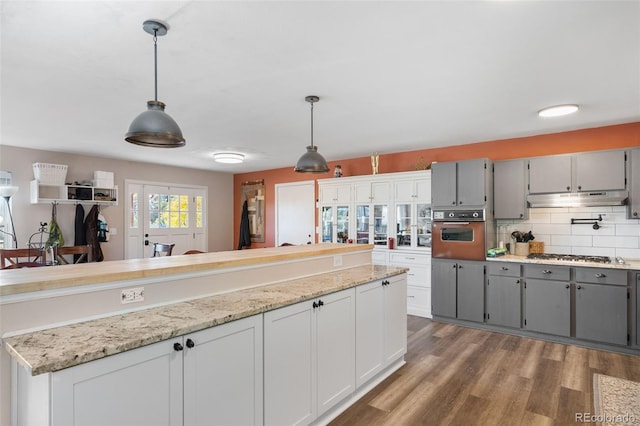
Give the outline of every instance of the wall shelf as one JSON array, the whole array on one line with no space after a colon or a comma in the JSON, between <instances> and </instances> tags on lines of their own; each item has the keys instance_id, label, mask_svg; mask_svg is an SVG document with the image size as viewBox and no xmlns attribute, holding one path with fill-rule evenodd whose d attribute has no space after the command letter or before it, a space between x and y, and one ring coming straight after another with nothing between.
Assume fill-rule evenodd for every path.
<instances>
[{"instance_id":1,"label":"wall shelf","mask_svg":"<svg viewBox=\"0 0 640 426\"><path fill-rule=\"evenodd\" d=\"M33 204L50 203L55 202L62 204L74 204L79 203L109 205L118 205L118 190L117 186L110 188L103 188L87 186L73 185L51 185L43 184L36 180L30 181L30 202Z\"/></svg>"}]
</instances>

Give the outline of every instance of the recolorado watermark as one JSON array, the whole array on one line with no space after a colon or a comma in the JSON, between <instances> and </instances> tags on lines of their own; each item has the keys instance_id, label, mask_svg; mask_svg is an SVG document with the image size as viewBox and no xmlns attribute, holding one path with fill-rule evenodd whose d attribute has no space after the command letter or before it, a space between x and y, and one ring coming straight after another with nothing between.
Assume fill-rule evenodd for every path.
<instances>
[{"instance_id":1,"label":"recolorado watermark","mask_svg":"<svg viewBox=\"0 0 640 426\"><path fill-rule=\"evenodd\" d=\"M628 424L637 424L640 419L636 419L636 417L632 414L603 414L597 415L590 413L575 413L575 423L605 423Z\"/></svg>"}]
</instances>

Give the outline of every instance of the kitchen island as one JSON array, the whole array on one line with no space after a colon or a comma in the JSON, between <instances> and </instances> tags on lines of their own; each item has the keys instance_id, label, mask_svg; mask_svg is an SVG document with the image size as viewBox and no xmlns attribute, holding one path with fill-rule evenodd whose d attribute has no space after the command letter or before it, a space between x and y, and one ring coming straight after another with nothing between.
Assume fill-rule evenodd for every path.
<instances>
[{"instance_id":1,"label":"kitchen island","mask_svg":"<svg viewBox=\"0 0 640 426\"><path fill-rule=\"evenodd\" d=\"M145 259L104 264L117 276L117 281L93 284L88 276L95 273L98 281L106 275L89 264L83 274L64 271L44 289L28 292L38 282L19 274L10 275L12 290L2 297L3 308L13 305L59 303L68 296L72 301L90 293L95 297L119 295L123 288L144 286L146 307L127 310L94 310L94 315L3 333L5 346L13 358L14 423L63 424L99 419L121 423L229 423L239 419L245 424L292 423L304 418L304 423L326 422L405 362L406 343L406 269L371 265L371 246L324 244L314 247L304 246L246 251L246 259L239 252L163 258L164 269ZM151 263L150 270L135 270L133 263ZM228 396L212 400L205 395L224 395L228 391ZM289 391L288 401L276 397ZM289 356L285 369L274 375ZM302 398L298 404L290 405L293 397ZM216 361L216 356L226 353L227 357ZM72 304L70 311L82 311ZM300 377L310 379L301 385ZM18 320L7 317L12 325Z\"/></svg>"}]
</instances>

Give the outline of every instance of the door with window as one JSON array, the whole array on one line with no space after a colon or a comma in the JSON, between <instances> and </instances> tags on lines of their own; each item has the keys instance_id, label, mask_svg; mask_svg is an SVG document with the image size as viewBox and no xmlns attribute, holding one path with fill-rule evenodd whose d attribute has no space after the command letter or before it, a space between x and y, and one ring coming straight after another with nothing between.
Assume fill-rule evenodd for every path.
<instances>
[{"instance_id":1,"label":"door with window","mask_svg":"<svg viewBox=\"0 0 640 426\"><path fill-rule=\"evenodd\" d=\"M127 197L127 229L125 255L126 259L133 258L152 257L153 243L175 243L173 254L180 254L192 249L207 251L206 196L207 191L205 187L198 187L176 186L130 182L125 182Z\"/></svg>"}]
</instances>

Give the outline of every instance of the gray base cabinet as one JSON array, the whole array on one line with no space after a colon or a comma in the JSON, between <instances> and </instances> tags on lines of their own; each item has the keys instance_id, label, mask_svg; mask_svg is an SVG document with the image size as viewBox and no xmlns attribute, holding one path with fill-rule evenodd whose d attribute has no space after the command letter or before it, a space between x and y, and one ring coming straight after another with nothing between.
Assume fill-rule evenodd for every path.
<instances>
[{"instance_id":1,"label":"gray base cabinet","mask_svg":"<svg viewBox=\"0 0 640 426\"><path fill-rule=\"evenodd\" d=\"M487 313L486 322L489 324L515 328L521 328L521 281L519 277L499 276L490 276L488 278L486 294L487 296Z\"/></svg>"},{"instance_id":2,"label":"gray base cabinet","mask_svg":"<svg viewBox=\"0 0 640 426\"><path fill-rule=\"evenodd\" d=\"M575 337L577 338L622 345L627 345L627 290L625 286L591 284L581 283L576 286L575 312L576 318L576 324Z\"/></svg>"},{"instance_id":3,"label":"gray base cabinet","mask_svg":"<svg viewBox=\"0 0 640 426\"><path fill-rule=\"evenodd\" d=\"M624 270L616 270L601 268L575 268L575 338L622 345L626 345L629 339L628 330L628 272Z\"/></svg>"},{"instance_id":4,"label":"gray base cabinet","mask_svg":"<svg viewBox=\"0 0 640 426\"><path fill-rule=\"evenodd\" d=\"M483 322L484 318L484 262L432 259L432 311L433 315L478 322Z\"/></svg>"},{"instance_id":5,"label":"gray base cabinet","mask_svg":"<svg viewBox=\"0 0 640 426\"><path fill-rule=\"evenodd\" d=\"M432 259L432 315L452 318L456 318L456 297L457 292L456 288L457 262L453 260Z\"/></svg>"},{"instance_id":6,"label":"gray base cabinet","mask_svg":"<svg viewBox=\"0 0 640 426\"><path fill-rule=\"evenodd\" d=\"M570 334L570 286L568 282L551 280L533 279L527 279L525 290L525 328L528 330L568 337Z\"/></svg>"},{"instance_id":7,"label":"gray base cabinet","mask_svg":"<svg viewBox=\"0 0 640 426\"><path fill-rule=\"evenodd\" d=\"M470 321L483 322L484 318L484 262L466 262L458 261L457 272L457 318Z\"/></svg>"},{"instance_id":8,"label":"gray base cabinet","mask_svg":"<svg viewBox=\"0 0 640 426\"><path fill-rule=\"evenodd\" d=\"M628 219L640 219L640 148L631 150L630 173L630 188L628 212Z\"/></svg>"}]
</instances>

